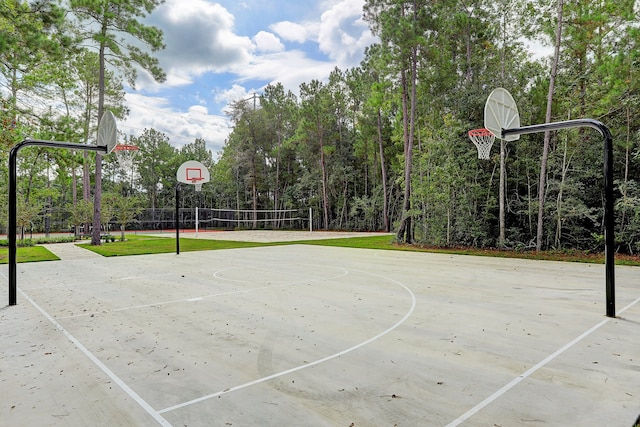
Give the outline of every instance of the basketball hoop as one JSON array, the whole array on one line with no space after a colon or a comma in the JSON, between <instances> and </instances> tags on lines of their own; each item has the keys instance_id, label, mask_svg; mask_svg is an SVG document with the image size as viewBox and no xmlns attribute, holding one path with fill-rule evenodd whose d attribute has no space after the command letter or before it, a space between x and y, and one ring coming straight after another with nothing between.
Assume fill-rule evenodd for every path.
<instances>
[{"instance_id":1,"label":"basketball hoop","mask_svg":"<svg viewBox=\"0 0 640 427\"><path fill-rule=\"evenodd\" d=\"M495 135L486 128L481 128L468 131L468 135L470 139L474 144L477 148L478 154L478 158L486 160L490 159L490 152L495 139Z\"/></svg>"},{"instance_id":2,"label":"basketball hoop","mask_svg":"<svg viewBox=\"0 0 640 427\"><path fill-rule=\"evenodd\" d=\"M200 192L202 188L203 182L203 178L199 178L195 177L194 178L190 178L191 184L193 184L196 192Z\"/></svg>"},{"instance_id":3,"label":"basketball hoop","mask_svg":"<svg viewBox=\"0 0 640 427\"><path fill-rule=\"evenodd\" d=\"M134 145L128 144L117 144L113 151L121 167L126 168L131 165L128 164L134 159L136 153L139 149L139 147Z\"/></svg>"},{"instance_id":4,"label":"basketball hoop","mask_svg":"<svg viewBox=\"0 0 640 427\"><path fill-rule=\"evenodd\" d=\"M128 144L117 144L114 148L115 151L138 151L139 149L139 147L134 145Z\"/></svg>"},{"instance_id":5,"label":"basketball hoop","mask_svg":"<svg viewBox=\"0 0 640 427\"><path fill-rule=\"evenodd\" d=\"M128 144L118 144L114 147L113 151L120 167L123 171L127 174L131 173L132 177L131 178L133 181L134 167L134 160L140 147L134 145Z\"/></svg>"}]
</instances>

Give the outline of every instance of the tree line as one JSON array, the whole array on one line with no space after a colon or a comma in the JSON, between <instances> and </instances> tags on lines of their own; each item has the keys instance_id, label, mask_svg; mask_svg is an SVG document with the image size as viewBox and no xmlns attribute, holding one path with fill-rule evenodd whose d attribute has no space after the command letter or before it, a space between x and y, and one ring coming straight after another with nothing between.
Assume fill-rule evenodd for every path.
<instances>
[{"instance_id":1,"label":"tree line","mask_svg":"<svg viewBox=\"0 0 640 427\"><path fill-rule=\"evenodd\" d=\"M237 100L228 108L233 129L220 153L210 154L203 139L176 150L167 135L152 129L124 141L141 147L137 156L121 164L110 158L104 158L103 184L106 192L139 199L141 208L173 207L176 168L185 160L198 160L210 167L211 182L203 187L202 194L188 193L183 205L248 210L314 208L314 228L349 230L383 230L396 232L397 241L433 245L549 249L601 250L603 246L604 187L602 138L596 133L583 129L524 136L513 143L496 140L489 160L479 160L466 132L483 127L484 102L493 88L506 87L516 99L523 125L592 117L608 125L614 137L615 212L617 249L631 254L640 251L640 129L639 102L640 36L637 1L465 0L436 1L366 0L362 16L379 41L368 48L359 66L344 70L335 68L327 79L302 83L295 92L276 82L266 86L257 99ZM0 46L2 82L15 90L2 92L2 156L26 132L43 137L88 140L97 122L94 94L100 54L88 49L69 56L54 26L80 24L44 18L41 10L41 59L30 55L22 61L41 61L66 72L35 74L34 67L6 66L14 56L11 39L3 37ZM20 193L31 205L70 208L95 196L96 162L73 154L32 150L21 159ZM119 75L105 67L105 103L123 117L126 113ZM553 55L532 57L527 40L544 41ZM27 108L35 99L57 105L69 102L66 109ZM33 8L43 3L4 2ZM9 25L2 19L0 32Z\"/></svg>"}]
</instances>

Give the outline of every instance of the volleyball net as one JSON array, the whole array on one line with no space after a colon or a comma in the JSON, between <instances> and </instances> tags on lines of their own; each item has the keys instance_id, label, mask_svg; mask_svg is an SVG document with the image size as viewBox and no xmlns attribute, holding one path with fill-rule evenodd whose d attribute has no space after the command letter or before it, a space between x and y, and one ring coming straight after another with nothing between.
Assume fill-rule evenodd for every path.
<instances>
[{"instance_id":1,"label":"volleyball net","mask_svg":"<svg viewBox=\"0 0 640 427\"><path fill-rule=\"evenodd\" d=\"M288 229L305 229L309 227L311 214L308 208L296 209L281 209L267 210L239 209L189 208L180 208L178 212L180 227L184 229L222 229L226 230L235 229L263 229L267 230ZM168 208L156 208L154 209L145 209L138 214L134 222L128 226L129 229L154 230L175 229L176 217L176 210Z\"/></svg>"},{"instance_id":2,"label":"volleyball net","mask_svg":"<svg viewBox=\"0 0 640 427\"><path fill-rule=\"evenodd\" d=\"M291 228L301 228L303 220L307 220L307 218L303 217L298 209L260 210L235 210L225 209L197 208L199 227L226 228L268 229Z\"/></svg>"}]
</instances>

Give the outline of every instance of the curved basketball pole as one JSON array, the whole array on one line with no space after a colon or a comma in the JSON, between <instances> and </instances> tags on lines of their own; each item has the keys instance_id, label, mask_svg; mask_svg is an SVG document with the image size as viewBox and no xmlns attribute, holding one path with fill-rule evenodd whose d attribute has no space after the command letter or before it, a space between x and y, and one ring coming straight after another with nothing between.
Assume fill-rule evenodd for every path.
<instances>
[{"instance_id":1,"label":"curved basketball pole","mask_svg":"<svg viewBox=\"0 0 640 427\"><path fill-rule=\"evenodd\" d=\"M610 130L602 123L593 119L578 119L574 120L542 124L509 129L502 129L502 136L527 134L581 127L589 127L598 130L604 139L604 157L605 223L605 263L606 305L606 317L615 317L615 262L614 258L615 248L615 241L614 232L615 228L614 207L615 201L613 179L613 139Z\"/></svg>"},{"instance_id":2,"label":"curved basketball pole","mask_svg":"<svg viewBox=\"0 0 640 427\"><path fill-rule=\"evenodd\" d=\"M11 148L9 155L9 226L8 230L9 254L9 306L17 304L17 217L17 157L18 153L22 148L30 146L38 146L56 148L63 148L73 150L80 150L95 151L104 154L109 152L109 145L91 145L52 141L26 139Z\"/></svg>"}]
</instances>

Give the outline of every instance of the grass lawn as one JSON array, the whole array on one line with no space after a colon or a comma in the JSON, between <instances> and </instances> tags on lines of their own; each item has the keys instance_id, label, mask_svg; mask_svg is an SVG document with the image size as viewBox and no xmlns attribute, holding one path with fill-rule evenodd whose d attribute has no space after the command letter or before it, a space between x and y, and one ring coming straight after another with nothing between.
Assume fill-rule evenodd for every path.
<instances>
[{"instance_id":1,"label":"grass lawn","mask_svg":"<svg viewBox=\"0 0 640 427\"><path fill-rule=\"evenodd\" d=\"M27 262L50 261L59 260L59 258L42 246L34 246L30 247L17 247L17 262L20 263ZM0 247L0 264L7 264L9 256L7 247Z\"/></svg>"},{"instance_id":2,"label":"grass lawn","mask_svg":"<svg viewBox=\"0 0 640 427\"><path fill-rule=\"evenodd\" d=\"M517 251L490 249L423 247L415 245L401 245L394 243L393 236L383 235L381 236L344 238L317 240L305 240L290 242L262 243L180 238L180 251L212 250L296 244L387 250L442 253L483 256L572 262L595 263L604 264L604 253L591 254L586 252L568 251L546 251L539 253L532 251ZM99 246L80 245L104 256L118 256L176 252L175 238L161 237L130 236L127 241L110 243ZM640 257L633 257L616 255L616 264L625 265L640 266Z\"/></svg>"},{"instance_id":3,"label":"grass lawn","mask_svg":"<svg viewBox=\"0 0 640 427\"><path fill-rule=\"evenodd\" d=\"M486 249L459 247L461 248L430 247L417 245L395 244L392 236L381 236L353 238L299 241L294 243L301 244L359 248L393 250L419 252L444 253L449 254L482 256L554 261L605 264L604 253L590 253L572 250L568 251L543 251L539 253L532 251L518 251L502 249ZM640 256L616 255L616 265L640 266Z\"/></svg>"},{"instance_id":4,"label":"grass lawn","mask_svg":"<svg viewBox=\"0 0 640 427\"><path fill-rule=\"evenodd\" d=\"M200 251L282 245L301 244L370 249L441 253L511 258L604 264L604 253L592 253L573 251L546 251L538 253L534 251L519 251L490 249L426 247L415 245L402 245L394 243L393 236L383 235L382 236L362 237L268 243L180 238L180 252ZM176 251L176 243L175 238L138 235L128 235L125 242L118 241L95 246L88 243L78 245L106 257L167 253L172 253ZM18 262L26 262L55 260L59 259L41 246L18 248ZM640 257L632 256L616 255L616 264L621 265L640 266ZM0 263L7 263L8 253L7 248L0 248Z\"/></svg>"},{"instance_id":5,"label":"grass lawn","mask_svg":"<svg viewBox=\"0 0 640 427\"><path fill-rule=\"evenodd\" d=\"M93 246L89 243L78 245L106 257L166 253L171 253L176 251L176 239L167 237L157 237L138 235L128 235L126 241L122 242L120 241L105 243L99 246ZM198 239L180 238L180 252L186 252L224 249L245 248L274 245L269 243L259 243L216 240L204 240Z\"/></svg>"}]
</instances>

